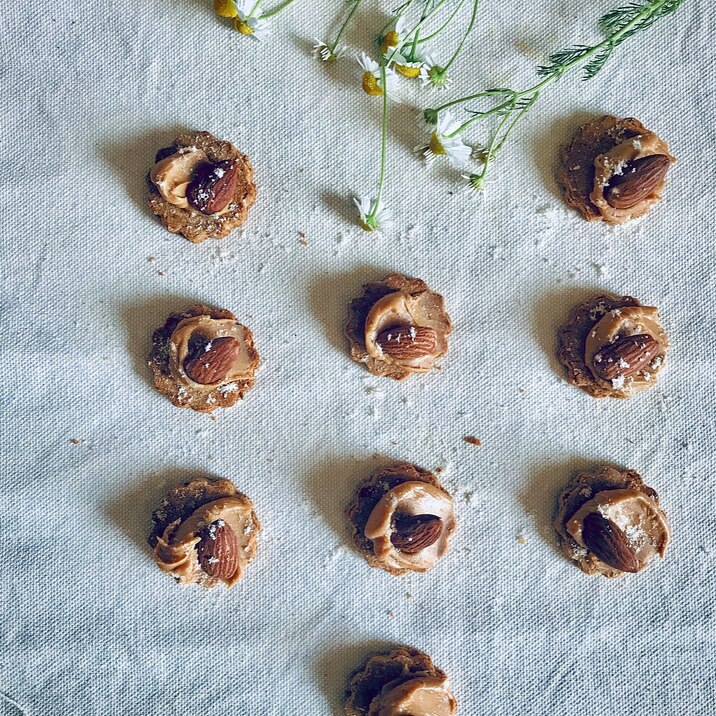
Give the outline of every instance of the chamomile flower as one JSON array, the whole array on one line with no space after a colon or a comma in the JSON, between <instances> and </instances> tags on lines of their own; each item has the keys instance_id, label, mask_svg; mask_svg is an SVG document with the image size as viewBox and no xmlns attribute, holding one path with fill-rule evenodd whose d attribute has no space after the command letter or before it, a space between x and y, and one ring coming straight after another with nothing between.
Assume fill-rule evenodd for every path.
<instances>
[{"instance_id":1,"label":"chamomile flower","mask_svg":"<svg viewBox=\"0 0 716 716\"><path fill-rule=\"evenodd\" d=\"M258 11L259 2L256 0L234 0L236 6L237 14L234 18L234 28L243 35L249 36L257 40L262 40L269 34L270 22L254 16Z\"/></svg>"},{"instance_id":2,"label":"chamomile flower","mask_svg":"<svg viewBox=\"0 0 716 716\"><path fill-rule=\"evenodd\" d=\"M406 31L406 21L404 16L399 16L391 28L386 32L382 39L380 49L383 55L387 56L398 47L401 41L405 39Z\"/></svg>"},{"instance_id":3,"label":"chamomile flower","mask_svg":"<svg viewBox=\"0 0 716 716\"><path fill-rule=\"evenodd\" d=\"M472 173L462 175L462 177L466 182L463 188L464 192L470 194L476 194L481 193L484 189L485 180L483 174Z\"/></svg>"},{"instance_id":4,"label":"chamomile flower","mask_svg":"<svg viewBox=\"0 0 716 716\"><path fill-rule=\"evenodd\" d=\"M471 156L472 151L470 147L462 142L458 135L451 136L460 129L460 123L454 119L451 112L447 111L439 114L436 125L431 133L429 144L419 148L430 166L438 157L445 156L454 167L462 167Z\"/></svg>"},{"instance_id":5,"label":"chamomile flower","mask_svg":"<svg viewBox=\"0 0 716 716\"><path fill-rule=\"evenodd\" d=\"M441 90L449 88L452 83L452 79L448 75L446 69L438 65L434 64L428 68L424 75L421 75L423 86Z\"/></svg>"},{"instance_id":6,"label":"chamomile flower","mask_svg":"<svg viewBox=\"0 0 716 716\"><path fill-rule=\"evenodd\" d=\"M326 43L317 39L315 39L316 44L313 47L313 54L324 62L333 62L345 54L346 50L345 46L342 45L338 45L332 48Z\"/></svg>"},{"instance_id":7,"label":"chamomile flower","mask_svg":"<svg viewBox=\"0 0 716 716\"><path fill-rule=\"evenodd\" d=\"M396 73L408 78L419 78L425 83L430 69L433 63L429 56L424 56L417 52L410 51L405 53L397 53L392 57L393 68Z\"/></svg>"},{"instance_id":8,"label":"chamomile flower","mask_svg":"<svg viewBox=\"0 0 716 716\"><path fill-rule=\"evenodd\" d=\"M227 18L235 18L238 14L234 0L214 0L214 8L217 15Z\"/></svg>"},{"instance_id":9,"label":"chamomile flower","mask_svg":"<svg viewBox=\"0 0 716 716\"><path fill-rule=\"evenodd\" d=\"M367 197L353 198L359 212L359 224L362 229L367 232L379 232L390 229L393 225L392 213L382 203L379 199L374 201Z\"/></svg>"},{"instance_id":10,"label":"chamomile flower","mask_svg":"<svg viewBox=\"0 0 716 716\"><path fill-rule=\"evenodd\" d=\"M358 59L359 64L363 70L362 79L362 88L365 93L371 96L383 96L384 90L389 97L395 97L396 81L395 73L390 69L385 67L385 81L386 87L383 87L383 75L381 67L378 63L363 52Z\"/></svg>"}]
</instances>

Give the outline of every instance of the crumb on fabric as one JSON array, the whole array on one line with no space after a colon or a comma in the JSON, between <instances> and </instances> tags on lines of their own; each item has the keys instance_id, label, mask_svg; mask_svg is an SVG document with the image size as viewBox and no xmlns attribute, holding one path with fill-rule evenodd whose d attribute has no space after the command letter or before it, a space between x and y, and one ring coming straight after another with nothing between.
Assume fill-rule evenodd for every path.
<instances>
[{"instance_id":1,"label":"crumb on fabric","mask_svg":"<svg viewBox=\"0 0 716 716\"><path fill-rule=\"evenodd\" d=\"M478 438L474 436L469 435L464 437L464 441L472 445L476 446L480 446L482 441Z\"/></svg>"},{"instance_id":2,"label":"crumb on fabric","mask_svg":"<svg viewBox=\"0 0 716 716\"><path fill-rule=\"evenodd\" d=\"M81 442L81 440L76 438L72 438L68 441L72 444L75 445L79 445Z\"/></svg>"}]
</instances>

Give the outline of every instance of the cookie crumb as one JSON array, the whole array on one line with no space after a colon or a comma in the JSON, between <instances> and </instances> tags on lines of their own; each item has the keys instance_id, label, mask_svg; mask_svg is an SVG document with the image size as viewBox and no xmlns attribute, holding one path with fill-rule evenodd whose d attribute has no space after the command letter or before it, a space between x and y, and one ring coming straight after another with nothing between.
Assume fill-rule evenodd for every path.
<instances>
[{"instance_id":1,"label":"cookie crumb","mask_svg":"<svg viewBox=\"0 0 716 716\"><path fill-rule=\"evenodd\" d=\"M464 441L472 445L477 446L481 446L481 441L479 438L469 435L464 437Z\"/></svg>"}]
</instances>

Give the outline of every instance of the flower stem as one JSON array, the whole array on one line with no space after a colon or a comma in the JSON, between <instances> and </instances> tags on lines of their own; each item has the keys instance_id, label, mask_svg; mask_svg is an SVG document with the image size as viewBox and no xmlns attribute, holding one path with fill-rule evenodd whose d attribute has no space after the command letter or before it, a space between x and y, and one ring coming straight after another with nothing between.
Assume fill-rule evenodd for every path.
<instances>
[{"instance_id":1,"label":"flower stem","mask_svg":"<svg viewBox=\"0 0 716 716\"><path fill-rule=\"evenodd\" d=\"M268 11L261 14L260 18L263 19L269 18L278 14L284 10L292 4L296 0L285 0L274 8Z\"/></svg>"},{"instance_id":2,"label":"flower stem","mask_svg":"<svg viewBox=\"0 0 716 716\"><path fill-rule=\"evenodd\" d=\"M334 53L338 46L340 40L344 32L351 20L355 14L362 1L363 0L354 0L353 5L348 15L339 30L332 45L331 49Z\"/></svg>"},{"instance_id":3,"label":"flower stem","mask_svg":"<svg viewBox=\"0 0 716 716\"><path fill-rule=\"evenodd\" d=\"M386 174L386 157L387 135L388 104L387 87L386 65L385 61L381 61L381 79L383 87L382 103L382 126L381 151L380 174L375 204L371 215L374 219L379 208Z\"/></svg>"},{"instance_id":4,"label":"flower stem","mask_svg":"<svg viewBox=\"0 0 716 716\"><path fill-rule=\"evenodd\" d=\"M466 0L460 0L448 18L438 29L426 36L422 37L419 41L419 43L423 43L428 41L432 39L442 32L452 21L461 8L464 4Z\"/></svg>"},{"instance_id":5,"label":"flower stem","mask_svg":"<svg viewBox=\"0 0 716 716\"><path fill-rule=\"evenodd\" d=\"M420 30L423 25L444 5L447 0L439 0L432 8L429 13L418 22L406 35L405 42L412 38L413 35ZM387 59L386 64L390 64L394 59L395 56L401 48L400 42L393 50L389 57Z\"/></svg>"},{"instance_id":6,"label":"flower stem","mask_svg":"<svg viewBox=\"0 0 716 716\"><path fill-rule=\"evenodd\" d=\"M465 43L475 24L476 19L479 6L479 0L474 0L472 13L470 21L466 30L456 50L448 62L444 65L443 70L447 71L459 55L462 50Z\"/></svg>"}]
</instances>

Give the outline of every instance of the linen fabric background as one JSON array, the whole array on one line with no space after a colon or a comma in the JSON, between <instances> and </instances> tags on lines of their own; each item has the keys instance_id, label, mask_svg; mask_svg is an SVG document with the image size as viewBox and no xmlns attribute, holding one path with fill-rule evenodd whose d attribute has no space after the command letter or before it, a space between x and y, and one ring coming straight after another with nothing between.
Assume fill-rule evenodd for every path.
<instances>
[{"instance_id":1,"label":"linen fabric background","mask_svg":"<svg viewBox=\"0 0 716 716\"><path fill-rule=\"evenodd\" d=\"M454 87L438 96L401 83L402 102L391 106L386 203L396 214L396 230L384 236L366 235L356 226L352 195L374 195L378 172L380 103L362 94L353 56L327 67L309 56L314 37L331 38L345 4L298 2L275 20L273 36L262 45L232 31L203 0L10 3L2 15L3 105L2 331L3 448L0 714L338 715L346 676L372 650L405 643L426 651L450 674L462 714L564 716L575 713L634 715L714 714L716 533L714 525L714 229L714 18L707 0L687 0L677 14L620 48L601 75L586 83L571 73L544 94L497 160L482 198L459 192L459 172L440 165L428 172L411 150L422 138L414 110L492 86L526 86L550 50L597 39L596 22L616 1L543 0L501 3L484 0L475 30L453 72ZM668 557L638 576L613 581L584 575L557 552L550 522L556 494L573 471L599 461L637 469L660 494L674 530ZM603 113L637 117L667 140L679 161L670 173L664 200L647 218L618 228L586 223L562 204L552 173L558 149L579 123ZM181 588L155 567L146 543L151 511L170 485L197 475L229 477L252 498L264 527L258 556L234 590ZM436 469L455 496L460 525L450 554L429 574L397 578L370 568L354 550L341 513L356 483L376 466L397 459ZM565 383L553 357L555 332L571 306L599 290L630 294L660 309L674 346L656 389L628 401L594 400ZM197 246L165 231L147 211L145 176L155 153L183 129L206 129L237 144L254 162L259 195L243 233ZM228 308L253 329L264 366L245 401L215 418L176 408L152 389L145 360L154 328L195 301ZM420 277L445 296L456 328L443 370L399 384L373 377L349 359L341 330L348 304L363 284L394 271ZM353 53L366 48L393 4L366 2L346 35ZM443 60L457 41L457 28L434 49Z\"/></svg>"}]
</instances>

